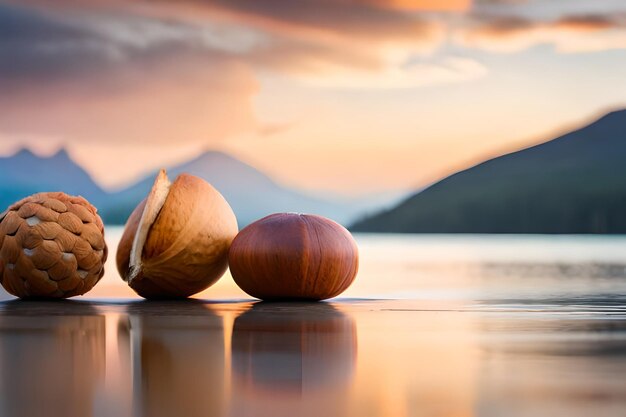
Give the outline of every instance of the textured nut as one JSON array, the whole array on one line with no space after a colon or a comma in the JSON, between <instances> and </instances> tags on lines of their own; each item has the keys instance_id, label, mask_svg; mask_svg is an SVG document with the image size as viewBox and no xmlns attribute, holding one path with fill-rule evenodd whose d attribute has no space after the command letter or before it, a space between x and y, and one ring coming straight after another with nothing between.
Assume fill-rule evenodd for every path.
<instances>
[{"instance_id":1,"label":"textured nut","mask_svg":"<svg viewBox=\"0 0 626 417\"><path fill-rule=\"evenodd\" d=\"M206 181L192 175L182 174L171 184L163 169L157 177L148 197L138 205L128 220L117 251L117 268L123 279L140 295L146 298L174 298L187 297L208 288L223 275L227 267L228 249L238 229L234 213L222 195Z\"/></svg>"},{"instance_id":2,"label":"textured nut","mask_svg":"<svg viewBox=\"0 0 626 417\"><path fill-rule=\"evenodd\" d=\"M104 228L95 208L81 197L73 197L59 192L34 194L10 206L7 211L0 215L0 281L6 290L12 294L22 298L64 298L83 294L92 288L104 274L103 265L107 257L107 250L104 238Z\"/></svg>"},{"instance_id":3,"label":"textured nut","mask_svg":"<svg viewBox=\"0 0 626 417\"><path fill-rule=\"evenodd\" d=\"M16 212L12 211L5 212L4 219L0 219L0 235L4 236L5 235L15 235L19 227L22 223L22 220Z\"/></svg>"},{"instance_id":4,"label":"textured nut","mask_svg":"<svg viewBox=\"0 0 626 417\"><path fill-rule=\"evenodd\" d=\"M66 212L59 215L58 223L65 229L75 234L80 234L82 226L82 221L74 214L70 212Z\"/></svg>"}]
</instances>

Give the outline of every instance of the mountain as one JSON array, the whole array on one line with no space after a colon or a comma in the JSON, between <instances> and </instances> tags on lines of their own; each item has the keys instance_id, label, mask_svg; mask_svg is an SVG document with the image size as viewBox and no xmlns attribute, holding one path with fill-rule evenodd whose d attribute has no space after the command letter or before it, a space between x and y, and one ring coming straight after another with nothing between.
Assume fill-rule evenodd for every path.
<instances>
[{"instance_id":1,"label":"mountain","mask_svg":"<svg viewBox=\"0 0 626 417\"><path fill-rule=\"evenodd\" d=\"M238 218L239 224L243 226L270 213L289 211L316 213L332 218L341 223L346 224L352 221L359 215L379 209L398 199L397 193L386 194L357 199L320 198L307 195L279 184L258 170L222 152L209 151L181 165L171 166L167 171L172 180L183 171L206 179L221 192L230 203ZM43 191L63 191L69 194L82 195L98 208L106 224L123 224L139 202L146 197L153 183L155 173L119 192L107 193L97 185L80 165L73 161L64 149L51 156L40 157L27 150L21 150L12 156L0 158L0 212L14 202L33 193Z\"/></svg>"},{"instance_id":2,"label":"mountain","mask_svg":"<svg viewBox=\"0 0 626 417\"><path fill-rule=\"evenodd\" d=\"M279 184L258 170L222 152L208 151L188 162L167 169L168 175L172 180L179 174L185 172L201 177L209 182L222 193L232 207L237 216L240 227L271 213L289 211L315 213L332 218L345 225L373 206L379 209L384 205L382 199L351 201L338 201L312 197ZM103 206L102 213L108 223L123 223L134 208L150 191L156 172L128 188L110 196L110 203Z\"/></svg>"},{"instance_id":3,"label":"mountain","mask_svg":"<svg viewBox=\"0 0 626 417\"><path fill-rule=\"evenodd\" d=\"M545 143L492 159L448 177L413 195L393 208L357 222L350 228L355 231L368 232L474 233L544 233L548 234L593 233L626 233L626 110L610 113L589 125Z\"/></svg>"},{"instance_id":4,"label":"mountain","mask_svg":"<svg viewBox=\"0 0 626 417\"><path fill-rule=\"evenodd\" d=\"M62 191L76 195L83 195L95 204L100 204L105 200L106 194L92 179L85 170L73 161L64 149L49 157L40 157L25 149L23 149L8 157L0 157L0 212L14 202L33 193L44 191Z\"/></svg>"}]
</instances>

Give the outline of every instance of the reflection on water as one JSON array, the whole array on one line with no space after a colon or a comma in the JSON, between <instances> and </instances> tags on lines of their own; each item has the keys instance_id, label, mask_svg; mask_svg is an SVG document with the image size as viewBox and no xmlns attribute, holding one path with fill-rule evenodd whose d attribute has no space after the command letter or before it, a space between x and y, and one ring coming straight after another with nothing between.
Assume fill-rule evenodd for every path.
<instances>
[{"instance_id":1,"label":"reflection on water","mask_svg":"<svg viewBox=\"0 0 626 417\"><path fill-rule=\"evenodd\" d=\"M477 416L622 417L626 408L626 296L609 297L605 306L600 295L555 297L549 295L532 301L513 298L446 302L433 306L432 302L409 300L348 300L330 303L206 303L197 301L157 302L0 302L0 416L233 416L395 416Z\"/></svg>"},{"instance_id":2,"label":"reflection on water","mask_svg":"<svg viewBox=\"0 0 626 417\"><path fill-rule=\"evenodd\" d=\"M0 409L3 416L60 416L91 416L94 401L98 390L102 388L105 360L105 317L97 315L95 309L88 305L70 307L67 303L36 303L13 301L2 305L0 312L0 354L2 394L0 398Z\"/></svg>"},{"instance_id":3,"label":"reflection on water","mask_svg":"<svg viewBox=\"0 0 626 417\"><path fill-rule=\"evenodd\" d=\"M617 416L623 415L626 408L626 385L623 380L626 373L626 323L623 309L619 315L600 316L581 312L566 316L562 314L542 314L523 319L511 315L499 316L490 315L481 319L482 349L479 378L476 383L479 394L477 404L482 415L533 416L541 415L558 417Z\"/></svg>"},{"instance_id":4,"label":"reflection on water","mask_svg":"<svg viewBox=\"0 0 626 417\"><path fill-rule=\"evenodd\" d=\"M358 236L363 261L355 285L339 299L326 303L256 304L237 289L228 276L200 296L214 301L145 302L132 298L115 299L118 290L109 293L105 281L90 298L63 302L0 302L0 417L29 416L204 416L219 417L262 416L433 417L469 416L488 417L623 417L626 403L626 237L610 237ZM109 280L132 294L110 267Z\"/></svg>"},{"instance_id":5,"label":"reflection on water","mask_svg":"<svg viewBox=\"0 0 626 417\"><path fill-rule=\"evenodd\" d=\"M144 302L132 304L128 309L133 357L133 386L135 394L135 415L148 417L171 416L214 416L222 414L224 393L224 344L222 320L208 305L200 302Z\"/></svg>"},{"instance_id":6,"label":"reflection on water","mask_svg":"<svg viewBox=\"0 0 626 417\"><path fill-rule=\"evenodd\" d=\"M254 305L247 311L235 319L232 336L232 370L233 374L232 415L244 416L321 415L342 415L346 408L348 392L354 372L357 349L357 339L356 324L350 316L325 303L261 303Z\"/></svg>"}]
</instances>

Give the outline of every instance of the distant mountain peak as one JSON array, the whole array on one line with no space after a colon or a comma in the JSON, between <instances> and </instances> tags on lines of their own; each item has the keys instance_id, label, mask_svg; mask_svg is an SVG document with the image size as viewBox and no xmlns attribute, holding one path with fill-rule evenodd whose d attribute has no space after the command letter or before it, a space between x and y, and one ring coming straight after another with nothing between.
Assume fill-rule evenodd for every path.
<instances>
[{"instance_id":1,"label":"distant mountain peak","mask_svg":"<svg viewBox=\"0 0 626 417\"><path fill-rule=\"evenodd\" d=\"M98 186L84 169L72 160L70 156L63 147L54 153L41 156L26 147L18 150L13 155L0 158L0 209L26 196L37 192L56 191L62 191L72 195L82 195L90 200L94 204L99 205L105 201L105 192Z\"/></svg>"},{"instance_id":2,"label":"distant mountain peak","mask_svg":"<svg viewBox=\"0 0 626 417\"><path fill-rule=\"evenodd\" d=\"M13 154L8 157L10 158L14 158L33 157L38 157L28 148L24 147L22 148L21 148Z\"/></svg>"},{"instance_id":3,"label":"distant mountain peak","mask_svg":"<svg viewBox=\"0 0 626 417\"><path fill-rule=\"evenodd\" d=\"M241 162L235 158L231 155L220 150L206 150L200 154L196 157L192 159L192 161L213 160L215 159L224 160L236 161Z\"/></svg>"},{"instance_id":4,"label":"distant mountain peak","mask_svg":"<svg viewBox=\"0 0 626 417\"><path fill-rule=\"evenodd\" d=\"M240 175L244 173L252 174L267 177L255 168L231 155L227 153L217 150L207 150L196 157L178 166L173 170L176 172L190 172L199 171L194 174L200 176L207 175L211 176L208 172L214 172L218 174L236 173Z\"/></svg>"},{"instance_id":5,"label":"distant mountain peak","mask_svg":"<svg viewBox=\"0 0 626 417\"><path fill-rule=\"evenodd\" d=\"M58 149L50 158L55 159L70 159L69 153L68 153L66 148L62 147Z\"/></svg>"},{"instance_id":6,"label":"distant mountain peak","mask_svg":"<svg viewBox=\"0 0 626 417\"><path fill-rule=\"evenodd\" d=\"M207 149L205 150L198 155L201 156L222 156L226 157L231 158L232 156L225 152L221 150L215 149Z\"/></svg>"},{"instance_id":7,"label":"distant mountain peak","mask_svg":"<svg viewBox=\"0 0 626 417\"><path fill-rule=\"evenodd\" d=\"M38 155L29 148L23 147L18 150L7 158L22 158L44 160L48 159L53 160L59 160L63 161L71 159L67 151L64 147L58 149L54 154L42 156Z\"/></svg>"}]
</instances>

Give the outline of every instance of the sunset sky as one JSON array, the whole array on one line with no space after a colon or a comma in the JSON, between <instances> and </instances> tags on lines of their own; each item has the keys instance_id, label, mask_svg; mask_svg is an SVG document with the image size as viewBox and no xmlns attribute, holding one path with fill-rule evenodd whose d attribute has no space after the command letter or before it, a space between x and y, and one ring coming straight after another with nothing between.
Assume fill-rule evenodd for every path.
<instances>
[{"instance_id":1,"label":"sunset sky","mask_svg":"<svg viewBox=\"0 0 626 417\"><path fill-rule=\"evenodd\" d=\"M183 161L206 149L223 150L270 174L280 182L316 192L326 190L349 195L420 187L479 160L550 138L557 133L587 122L607 110L626 107L626 3L622 0L274 0L145 0L23 0L0 3L0 154L8 155L25 145L44 155L64 146L104 187L117 188L161 166Z\"/></svg>"}]
</instances>

